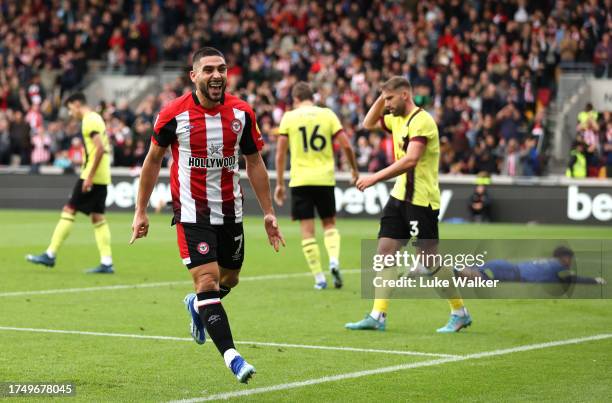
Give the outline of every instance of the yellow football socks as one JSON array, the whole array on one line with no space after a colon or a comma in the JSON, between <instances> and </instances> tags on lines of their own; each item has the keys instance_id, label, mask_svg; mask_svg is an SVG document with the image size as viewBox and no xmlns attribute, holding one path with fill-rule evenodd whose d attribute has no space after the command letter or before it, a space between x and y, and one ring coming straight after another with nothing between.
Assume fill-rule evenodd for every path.
<instances>
[{"instance_id":1,"label":"yellow football socks","mask_svg":"<svg viewBox=\"0 0 612 403\"><path fill-rule=\"evenodd\" d=\"M94 232L97 245L101 258L103 264L112 264L111 255L111 236L109 227L106 220L103 220L99 222L94 224Z\"/></svg>"},{"instance_id":2,"label":"yellow football socks","mask_svg":"<svg viewBox=\"0 0 612 403\"><path fill-rule=\"evenodd\" d=\"M370 314L373 318L383 323L388 312L389 300L390 296L393 291L393 287L386 287L379 287L375 288L374 293L375 298L372 310ZM381 277L383 281L382 284L385 284L384 281L397 279L398 272L397 267L387 267L377 273L377 276Z\"/></svg>"},{"instance_id":3,"label":"yellow football socks","mask_svg":"<svg viewBox=\"0 0 612 403\"><path fill-rule=\"evenodd\" d=\"M302 247L303 253L307 262L308 266L318 283L321 276L323 276L320 259L320 250L315 238L308 238L302 240Z\"/></svg>"},{"instance_id":4,"label":"yellow football socks","mask_svg":"<svg viewBox=\"0 0 612 403\"><path fill-rule=\"evenodd\" d=\"M339 232L336 228L332 228L324 231L324 242L327 253L329 258L330 266L338 267L339 263L340 248L341 238Z\"/></svg>"},{"instance_id":5,"label":"yellow football socks","mask_svg":"<svg viewBox=\"0 0 612 403\"><path fill-rule=\"evenodd\" d=\"M69 234L73 225L75 219L75 215L66 212L62 212L59 220L52 235L51 241L49 246L47 250L48 255L53 258L56 254L62 244Z\"/></svg>"}]
</instances>

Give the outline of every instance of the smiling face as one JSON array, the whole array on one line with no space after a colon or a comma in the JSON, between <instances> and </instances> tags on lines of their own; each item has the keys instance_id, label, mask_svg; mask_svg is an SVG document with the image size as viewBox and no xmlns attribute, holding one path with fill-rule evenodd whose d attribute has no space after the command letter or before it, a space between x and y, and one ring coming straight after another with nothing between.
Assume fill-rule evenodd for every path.
<instances>
[{"instance_id":1,"label":"smiling face","mask_svg":"<svg viewBox=\"0 0 612 403\"><path fill-rule=\"evenodd\" d=\"M224 58L220 56L204 56L194 63L193 69L190 73L190 77L200 94L213 104L220 103L223 98L227 82L227 66Z\"/></svg>"}]
</instances>

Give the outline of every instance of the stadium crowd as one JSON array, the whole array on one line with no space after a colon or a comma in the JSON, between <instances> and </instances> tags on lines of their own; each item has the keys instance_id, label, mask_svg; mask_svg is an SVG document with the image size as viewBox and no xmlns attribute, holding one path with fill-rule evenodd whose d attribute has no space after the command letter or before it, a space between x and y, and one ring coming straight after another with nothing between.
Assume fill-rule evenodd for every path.
<instances>
[{"instance_id":1,"label":"stadium crowd","mask_svg":"<svg viewBox=\"0 0 612 403\"><path fill-rule=\"evenodd\" d=\"M68 169L81 163L82 156L78 125L60 116L62 97L83 85L88 60L104 59L108 71L118 74L140 74L159 60L187 62L192 51L206 44L224 50L230 67L228 89L252 103L266 141L267 163L273 168L277 126L283 113L291 105L290 88L297 80L306 80L316 88L317 102L334 109L354 142L361 171L375 171L392 162L392 139L360 128L359 122L375 99L382 78L402 74L410 79L417 104L431 111L439 124L441 140L441 172L454 174L482 172L532 176L545 173L547 157L542 152L546 134L545 112L554 96L560 65L575 62L593 63L595 75L612 77L612 0L550 0L541 2L476 0L338 1L193 1L52 1L3 1L0 10L0 164L42 165L52 164ZM140 166L144 160L156 112L171 99L192 88L187 76L182 76L132 108L125 100L107 100L96 107L104 116L113 144L114 166ZM598 154L588 162L600 166L612 160L612 125L609 114L601 115L594 136L582 124L579 135Z\"/></svg>"}]
</instances>

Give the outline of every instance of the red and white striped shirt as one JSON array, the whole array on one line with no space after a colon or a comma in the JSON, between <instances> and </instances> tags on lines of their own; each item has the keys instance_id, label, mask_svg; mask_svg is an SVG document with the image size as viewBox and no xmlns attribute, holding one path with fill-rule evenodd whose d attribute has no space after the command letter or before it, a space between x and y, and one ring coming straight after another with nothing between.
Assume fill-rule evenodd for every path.
<instances>
[{"instance_id":1,"label":"red and white striped shirt","mask_svg":"<svg viewBox=\"0 0 612 403\"><path fill-rule=\"evenodd\" d=\"M32 137L31 142L32 146L31 157L31 162L34 164L44 164L49 162L51 154L49 149L51 145L51 139L46 133L42 132Z\"/></svg>"},{"instance_id":2,"label":"red and white striped shirt","mask_svg":"<svg viewBox=\"0 0 612 403\"><path fill-rule=\"evenodd\" d=\"M154 126L153 143L163 147L171 147L173 162L170 173L174 215L175 222L188 223L202 223L214 225L242 221L242 192L239 182L238 160L240 151L247 155L260 151L263 146L263 140L257 127L255 115L251 107L244 101L230 94L226 94L221 104L211 109L205 109L199 102L194 91L180 97L171 102L160 111Z\"/></svg>"}]
</instances>

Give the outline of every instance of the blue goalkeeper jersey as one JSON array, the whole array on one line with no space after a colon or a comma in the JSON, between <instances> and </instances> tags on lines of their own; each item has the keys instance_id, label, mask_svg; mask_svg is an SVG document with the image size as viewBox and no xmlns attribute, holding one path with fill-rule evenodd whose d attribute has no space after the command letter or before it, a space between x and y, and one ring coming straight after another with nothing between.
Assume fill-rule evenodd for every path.
<instances>
[{"instance_id":1,"label":"blue goalkeeper jersey","mask_svg":"<svg viewBox=\"0 0 612 403\"><path fill-rule=\"evenodd\" d=\"M552 258L550 259L543 259L524 262L514 263L504 260L491 260L478 269L489 278L504 281L539 282L557 282L562 278L563 274L569 271L566 267L561 264L557 259Z\"/></svg>"}]
</instances>

